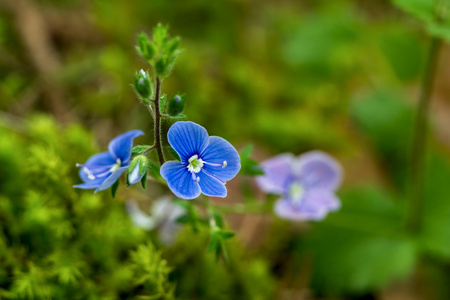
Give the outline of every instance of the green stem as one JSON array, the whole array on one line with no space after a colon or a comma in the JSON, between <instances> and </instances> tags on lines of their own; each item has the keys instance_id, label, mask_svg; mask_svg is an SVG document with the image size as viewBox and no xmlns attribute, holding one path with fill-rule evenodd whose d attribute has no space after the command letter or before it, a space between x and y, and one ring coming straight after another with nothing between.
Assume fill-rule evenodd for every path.
<instances>
[{"instance_id":1,"label":"green stem","mask_svg":"<svg viewBox=\"0 0 450 300\"><path fill-rule=\"evenodd\" d=\"M160 100L159 102L161 90L161 81L160 77L156 77L156 88L155 99L154 104L155 102L155 108L154 131L154 135L155 139L154 144L156 148L158 157L161 166L165 161L163 150L162 148L161 135L161 121Z\"/></svg>"},{"instance_id":2,"label":"green stem","mask_svg":"<svg viewBox=\"0 0 450 300\"><path fill-rule=\"evenodd\" d=\"M422 83L417 112L412 148L412 160L410 181L411 187L411 197L406 222L407 229L414 233L419 232L421 227L421 216L423 208L423 193L426 149L427 135L428 113L431 100L432 91L439 54L439 50L442 42L440 38L434 37L431 42L428 58Z\"/></svg>"}]
</instances>

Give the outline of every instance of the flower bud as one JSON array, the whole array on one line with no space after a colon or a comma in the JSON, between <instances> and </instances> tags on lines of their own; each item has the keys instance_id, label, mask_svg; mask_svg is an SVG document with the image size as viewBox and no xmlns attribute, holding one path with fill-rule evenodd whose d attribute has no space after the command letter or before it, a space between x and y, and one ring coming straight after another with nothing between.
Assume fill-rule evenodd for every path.
<instances>
[{"instance_id":1,"label":"flower bud","mask_svg":"<svg viewBox=\"0 0 450 300\"><path fill-rule=\"evenodd\" d=\"M175 116L183 112L185 105L185 95L182 95L176 94L169 100L168 107L168 114L171 116Z\"/></svg>"},{"instance_id":2,"label":"flower bud","mask_svg":"<svg viewBox=\"0 0 450 300\"><path fill-rule=\"evenodd\" d=\"M144 72L142 69L135 75L134 82L134 87L137 92L140 96L144 98L148 98L151 96L152 92L152 85L148 72Z\"/></svg>"},{"instance_id":3,"label":"flower bud","mask_svg":"<svg viewBox=\"0 0 450 300\"><path fill-rule=\"evenodd\" d=\"M142 57L148 61L152 60L156 53L156 51L155 47L150 41L146 35L142 33L138 37L138 44L139 44L136 48L139 53Z\"/></svg>"},{"instance_id":4,"label":"flower bud","mask_svg":"<svg viewBox=\"0 0 450 300\"><path fill-rule=\"evenodd\" d=\"M139 155L135 157L134 157L128 169L128 181L130 185L133 185L137 183L147 174L148 168L148 158L144 155Z\"/></svg>"}]
</instances>

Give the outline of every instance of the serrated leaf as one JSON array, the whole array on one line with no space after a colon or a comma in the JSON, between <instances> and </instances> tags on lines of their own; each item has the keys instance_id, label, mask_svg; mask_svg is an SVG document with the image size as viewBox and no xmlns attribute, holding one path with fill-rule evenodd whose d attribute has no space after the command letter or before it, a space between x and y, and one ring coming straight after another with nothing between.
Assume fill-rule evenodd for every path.
<instances>
[{"instance_id":1,"label":"serrated leaf","mask_svg":"<svg viewBox=\"0 0 450 300\"><path fill-rule=\"evenodd\" d=\"M114 199L119 185L119 180L118 180L112 185L111 190L112 196Z\"/></svg>"},{"instance_id":2,"label":"serrated leaf","mask_svg":"<svg viewBox=\"0 0 450 300\"><path fill-rule=\"evenodd\" d=\"M181 159L178 154L172 147L168 146L166 148L171 155L178 161L181 161Z\"/></svg>"},{"instance_id":3,"label":"serrated leaf","mask_svg":"<svg viewBox=\"0 0 450 300\"><path fill-rule=\"evenodd\" d=\"M152 146L148 145L137 145L136 147L135 145L131 151L131 154L132 156L140 154L145 151Z\"/></svg>"}]
</instances>

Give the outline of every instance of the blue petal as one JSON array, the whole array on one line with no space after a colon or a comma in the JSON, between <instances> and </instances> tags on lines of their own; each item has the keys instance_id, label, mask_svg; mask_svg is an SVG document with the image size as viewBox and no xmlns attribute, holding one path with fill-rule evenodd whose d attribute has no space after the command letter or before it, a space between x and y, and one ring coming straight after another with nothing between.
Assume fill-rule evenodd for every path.
<instances>
[{"instance_id":1,"label":"blue petal","mask_svg":"<svg viewBox=\"0 0 450 300\"><path fill-rule=\"evenodd\" d=\"M99 173L95 171L103 172L107 170L114 164L116 163L114 157L108 152L102 152L104 153L99 153L92 156L86 161L84 165L87 166L102 166L100 167L94 167L88 169L93 173ZM94 181L88 178L88 174L85 172L84 167L81 167L79 174L80 178L85 182L91 182Z\"/></svg>"},{"instance_id":2,"label":"blue petal","mask_svg":"<svg viewBox=\"0 0 450 300\"><path fill-rule=\"evenodd\" d=\"M199 196L201 191L199 185L193 181L191 173L187 169L186 165L180 162L174 161L170 161L163 164L160 170L161 176L166 180L168 185L170 189L178 198L187 199L193 199Z\"/></svg>"},{"instance_id":3,"label":"blue petal","mask_svg":"<svg viewBox=\"0 0 450 300\"><path fill-rule=\"evenodd\" d=\"M73 185L73 188L88 189L92 189L96 188L101 185L102 181L91 181L93 182L82 183L84 184Z\"/></svg>"},{"instance_id":4,"label":"blue petal","mask_svg":"<svg viewBox=\"0 0 450 300\"><path fill-rule=\"evenodd\" d=\"M212 163L222 165L225 160L228 165L224 168L220 167L215 167L205 164L203 168L208 172L212 174L216 177L223 181L227 181L235 177L239 171L241 167L240 162L240 157L238 153L234 147L230 143L224 139L220 137L214 136L209 137L209 143L205 150L200 154L200 158L204 161L208 163Z\"/></svg>"},{"instance_id":5,"label":"blue petal","mask_svg":"<svg viewBox=\"0 0 450 300\"><path fill-rule=\"evenodd\" d=\"M223 198L227 196L227 190L223 182L207 173L202 170L201 172L196 174L200 179L198 183L201 189L201 192L207 196L216 197L221 197Z\"/></svg>"},{"instance_id":6,"label":"blue petal","mask_svg":"<svg viewBox=\"0 0 450 300\"><path fill-rule=\"evenodd\" d=\"M288 188L290 182L294 176L292 168L294 161L294 156L288 153L279 155L272 158L261 163L261 165L265 174L261 176L256 177L256 181L258 185L264 192L277 194L281 194L285 193Z\"/></svg>"},{"instance_id":7,"label":"blue petal","mask_svg":"<svg viewBox=\"0 0 450 300\"><path fill-rule=\"evenodd\" d=\"M293 221L316 220L321 220L325 218L329 212L334 211L340 208L340 204L339 200L332 192L324 190L315 189L313 190L308 190L305 194L300 205L294 205L290 199L285 198L277 201L274 208L275 212L279 217Z\"/></svg>"},{"instance_id":8,"label":"blue petal","mask_svg":"<svg viewBox=\"0 0 450 300\"><path fill-rule=\"evenodd\" d=\"M172 125L168 132L168 140L172 148L177 152L180 157L182 162L187 162L189 158L196 154L199 155L205 148L208 144L208 134L205 128L195 123L188 121L183 122L177 122Z\"/></svg>"},{"instance_id":9,"label":"blue petal","mask_svg":"<svg viewBox=\"0 0 450 300\"><path fill-rule=\"evenodd\" d=\"M125 162L129 160L131 156L131 152L133 144L133 139L136 137L145 134L140 130L133 130L125 133L116 137L110 142L108 147L109 151L115 159L120 158L121 162Z\"/></svg>"},{"instance_id":10,"label":"blue petal","mask_svg":"<svg viewBox=\"0 0 450 300\"><path fill-rule=\"evenodd\" d=\"M105 190L112 186L119 178L122 173L128 168L126 167L121 167L116 170L108 177L104 180L102 184L93 192L96 193L99 191Z\"/></svg>"},{"instance_id":11,"label":"blue petal","mask_svg":"<svg viewBox=\"0 0 450 300\"><path fill-rule=\"evenodd\" d=\"M324 189L332 191L336 190L339 186L342 180L342 168L338 161L326 153L319 151L313 151L300 155L297 166L297 172L303 185L309 188L315 188Z\"/></svg>"}]
</instances>

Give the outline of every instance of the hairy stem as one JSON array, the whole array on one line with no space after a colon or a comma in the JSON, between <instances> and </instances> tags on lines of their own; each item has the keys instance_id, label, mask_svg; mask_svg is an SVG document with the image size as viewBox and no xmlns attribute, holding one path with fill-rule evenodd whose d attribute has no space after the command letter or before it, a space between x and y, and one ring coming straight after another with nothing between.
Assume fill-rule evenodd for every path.
<instances>
[{"instance_id":1,"label":"hairy stem","mask_svg":"<svg viewBox=\"0 0 450 300\"><path fill-rule=\"evenodd\" d=\"M412 148L412 160L410 182L411 197L409 205L409 211L407 215L406 226L412 232L416 232L420 231L421 223L421 215L423 208L423 194L425 163L427 133L428 115L437 63L438 61L439 51L442 41L438 38L434 37L431 42L428 58L422 83L417 112Z\"/></svg>"},{"instance_id":2,"label":"hairy stem","mask_svg":"<svg viewBox=\"0 0 450 300\"><path fill-rule=\"evenodd\" d=\"M156 77L156 85L155 102L154 100L155 105L155 109L154 116L155 114L154 123L154 144L156 148L158 157L161 166L165 161L163 150L162 148L161 135L161 118L160 103L159 98L160 100L161 86L161 81L160 77Z\"/></svg>"}]
</instances>

